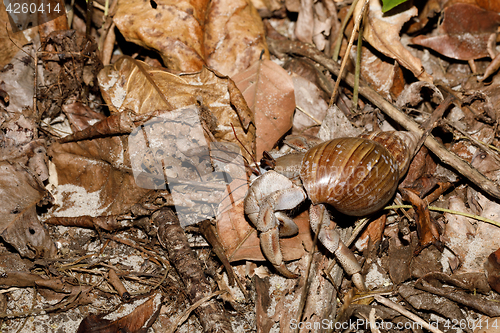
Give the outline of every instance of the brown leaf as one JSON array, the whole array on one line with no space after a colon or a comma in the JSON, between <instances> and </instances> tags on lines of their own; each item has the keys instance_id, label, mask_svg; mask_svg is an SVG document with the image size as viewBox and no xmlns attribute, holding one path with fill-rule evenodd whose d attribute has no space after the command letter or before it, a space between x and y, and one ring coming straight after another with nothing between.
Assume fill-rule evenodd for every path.
<instances>
[{"instance_id":1,"label":"brown leaf","mask_svg":"<svg viewBox=\"0 0 500 333\"><path fill-rule=\"evenodd\" d=\"M199 71L205 63L203 42L205 17L208 0L191 1L163 0L148 1L136 0L125 0L119 2L113 20L126 40L148 48L157 50L163 58L165 66L172 69L182 71Z\"/></svg>"},{"instance_id":2,"label":"brown leaf","mask_svg":"<svg viewBox=\"0 0 500 333\"><path fill-rule=\"evenodd\" d=\"M232 75L245 69L259 59L261 52L265 51L265 58L269 57L265 38L263 25L259 15L249 1L243 0L234 1L224 0L211 1L203 0L194 1L184 0L180 1L164 0L149 1L133 0L125 0L118 3L114 21L120 31L127 40L150 49L158 51L163 59L165 66L173 70L193 72L201 70L203 65L207 64L212 68L226 75Z\"/></svg>"},{"instance_id":3,"label":"brown leaf","mask_svg":"<svg viewBox=\"0 0 500 333\"><path fill-rule=\"evenodd\" d=\"M500 293L500 248L498 250L492 253L488 258L484 265L485 266L486 274L488 278L488 282L492 289Z\"/></svg>"},{"instance_id":4,"label":"brown leaf","mask_svg":"<svg viewBox=\"0 0 500 333\"><path fill-rule=\"evenodd\" d=\"M318 127L325 117L328 109L327 103L322 99L320 90L315 84L299 75L292 74L292 78L294 86L294 93L297 106L297 110L293 119L293 128L292 133L300 134L305 130L312 127Z\"/></svg>"},{"instance_id":5,"label":"brown leaf","mask_svg":"<svg viewBox=\"0 0 500 333\"><path fill-rule=\"evenodd\" d=\"M402 188L399 188L404 200L409 201L414 207L416 215L417 232L419 239L419 244L416 252L420 252L424 248L432 244L442 251L443 250L443 246L440 241L439 227L435 221L431 219L429 211L427 205L419 198L417 194L410 190Z\"/></svg>"},{"instance_id":6,"label":"brown leaf","mask_svg":"<svg viewBox=\"0 0 500 333\"><path fill-rule=\"evenodd\" d=\"M231 125L234 126L239 141L253 154L254 148L255 129L250 125L253 121L253 116L240 92L234 85L232 80L204 67L200 72L178 76L165 71L153 68L140 61L135 60L129 57L122 57L114 65L105 67L98 75L99 82L104 99L112 111L119 112L126 110L131 110L137 114L151 113L158 110L169 111L191 105L200 105L209 110L216 120L214 136L218 139L240 144L235 138Z\"/></svg>"},{"instance_id":7,"label":"brown leaf","mask_svg":"<svg viewBox=\"0 0 500 333\"><path fill-rule=\"evenodd\" d=\"M312 43L314 24L314 17L313 13L314 5L313 7L314 0L304 0L300 2L300 8L295 27L295 35L297 39L305 43L313 44Z\"/></svg>"},{"instance_id":8,"label":"brown leaf","mask_svg":"<svg viewBox=\"0 0 500 333\"><path fill-rule=\"evenodd\" d=\"M391 96L390 92L393 85L396 69L394 64L388 62L376 55L372 53L370 49L366 47L362 47L361 58L361 66L360 68L363 79L380 94L388 100L391 100ZM356 59L357 47L353 46L351 54L351 57Z\"/></svg>"},{"instance_id":9,"label":"brown leaf","mask_svg":"<svg viewBox=\"0 0 500 333\"><path fill-rule=\"evenodd\" d=\"M370 6L367 21L363 35L364 39L370 43L374 47L385 55L398 61L400 65L411 71L418 79L423 81L432 82L432 77L424 69L420 60L412 55L401 43L399 33L402 27L409 19L417 14L417 9L414 7L400 13L392 15L387 15L382 12L381 4L379 0L370 0ZM361 11L364 1L359 1L353 15L357 17Z\"/></svg>"},{"instance_id":10,"label":"brown leaf","mask_svg":"<svg viewBox=\"0 0 500 333\"><path fill-rule=\"evenodd\" d=\"M57 174L57 187L54 194L58 200L57 205L51 212L50 216L88 216L117 215L127 213L133 205L150 191L137 186L133 174L129 173L130 161L126 150L127 144L127 137L109 137L97 139L60 144L55 142L49 149L49 153L56 168Z\"/></svg>"},{"instance_id":11,"label":"brown leaf","mask_svg":"<svg viewBox=\"0 0 500 333\"><path fill-rule=\"evenodd\" d=\"M12 58L20 51L18 45L25 45L27 42L27 38L24 33L32 34L31 30L21 31L14 33L9 22L9 18L4 3L0 3L0 21L2 24L3 29L0 30L0 35L2 43L0 50L0 66L2 69L6 65L11 62Z\"/></svg>"},{"instance_id":12,"label":"brown leaf","mask_svg":"<svg viewBox=\"0 0 500 333\"><path fill-rule=\"evenodd\" d=\"M254 112L257 130L256 137L256 157L259 161L264 150L271 150L279 139L292 127L292 119L295 107L295 102L293 85L293 81L286 71L278 65L268 60L263 60L256 63L246 70L234 76L233 79L245 98L248 105Z\"/></svg>"},{"instance_id":13,"label":"brown leaf","mask_svg":"<svg viewBox=\"0 0 500 333\"><path fill-rule=\"evenodd\" d=\"M51 198L49 193L35 176L27 169L18 164L12 164L8 162L0 162L0 196L2 199L0 206L0 232L5 241L11 244L19 251L22 256L33 258L42 256L47 257L52 257L58 252L50 237L46 229L40 224L36 211L36 206L40 201L47 200Z\"/></svg>"},{"instance_id":14,"label":"brown leaf","mask_svg":"<svg viewBox=\"0 0 500 333\"><path fill-rule=\"evenodd\" d=\"M77 333L95 332L102 333L127 332L133 333L146 332L151 325L155 322L160 310L162 302L162 297L161 292L157 292L144 301L143 298L137 299L131 304L123 304L119 309L112 313L105 315L98 315L92 314L84 318L80 324ZM136 308L130 313L131 306Z\"/></svg>"},{"instance_id":15,"label":"brown leaf","mask_svg":"<svg viewBox=\"0 0 500 333\"><path fill-rule=\"evenodd\" d=\"M215 0L210 2L207 12L207 21L205 27L204 51L206 56L206 62L210 67L227 76L232 76L248 68L261 58L261 53L263 59L269 59L269 53L265 39L265 30L261 19L258 13L248 0Z\"/></svg>"},{"instance_id":16,"label":"brown leaf","mask_svg":"<svg viewBox=\"0 0 500 333\"><path fill-rule=\"evenodd\" d=\"M488 49L488 42L492 34L496 33L498 27L500 23L500 16L496 13L482 9L474 5L458 3L444 9L444 17L441 25L439 25L436 32L437 36L418 36L412 39L413 43L430 48L448 57L461 60L473 60L489 56Z\"/></svg>"}]
</instances>

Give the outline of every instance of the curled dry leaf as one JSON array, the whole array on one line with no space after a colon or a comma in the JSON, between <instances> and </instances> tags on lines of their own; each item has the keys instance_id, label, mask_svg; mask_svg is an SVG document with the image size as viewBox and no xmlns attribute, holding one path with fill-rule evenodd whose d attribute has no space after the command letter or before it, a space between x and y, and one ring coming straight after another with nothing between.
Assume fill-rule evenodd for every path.
<instances>
[{"instance_id":1,"label":"curled dry leaf","mask_svg":"<svg viewBox=\"0 0 500 333\"><path fill-rule=\"evenodd\" d=\"M439 225L437 224L435 220L430 217L429 209L422 199L420 199L416 193L408 189L401 188L400 190L404 200L409 201L414 206L416 217L417 231L419 239L419 243L416 251L419 252L424 248L432 244L435 245L441 252L444 248L440 241Z\"/></svg>"},{"instance_id":2,"label":"curled dry leaf","mask_svg":"<svg viewBox=\"0 0 500 333\"><path fill-rule=\"evenodd\" d=\"M292 78L294 86L294 93L297 106L297 110L293 119L293 128L292 133L301 133L305 130L312 127L318 127L325 117L328 109L328 104L321 98L321 92L317 86L310 81L296 74L292 74Z\"/></svg>"},{"instance_id":3,"label":"curled dry leaf","mask_svg":"<svg viewBox=\"0 0 500 333\"><path fill-rule=\"evenodd\" d=\"M113 112L120 112L124 110L131 110L138 115L162 110L169 111L191 105L201 104L202 108L206 107L216 119L215 137L220 140L232 142L239 144L235 138L231 125L234 126L238 138L250 152L254 152L255 129L249 124L253 122L253 116L240 92L234 85L232 80L204 67L200 72L178 76L149 66L142 62L128 57L121 57L114 65L105 67L98 75L99 82L104 99Z\"/></svg>"},{"instance_id":4,"label":"curled dry leaf","mask_svg":"<svg viewBox=\"0 0 500 333\"><path fill-rule=\"evenodd\" d=\"M387 100L391 100L391 96L390 92L394 82L395 72L397 69L394 64L388 62L376 55L372 53L370 49L366 47L362 47L361 58L361 64L360 71L361 75L365 81ZM351 58L356 59L357 47L353 45L351 53Z\"/></svg>"},{"instance_id":5,"label":"curled dry leaf","mask_svg":"<svg viewBox=\"0 0 500 333\"><path fill-rule=\"evenodd\" d=\"M128 332L133 333L146 332L150 326L154 323L160 311L163 296L161 292L157 292L147 298L142 298L136 299L130 304L123 304L119 309L112 313L99 315L91 314L82 320L78 329L77 333L85 333L96 332L100 333L117 332ZM135 308L131 312L131 306Z\"/></svg>"},{"instance_id":6,"label":"curled dry leaf","mask_svg":"<svg viewBox=\"0 0 500 333\"><path fill-rule=\"evenodd\" d=\"M114 21L120 31L127 40L159 52L168 68L180 71L200 71L205 64L226 75L231 75L248 68L251 64L259 59L262 49L269 57L264 37L264 28L259 15L249 1L243 0L232 1L224 0L209 1L205 0L195 1L183 0L179 1L165 0L148 1L134 0L125 0L118 3Z\"/></svg>"},{"instance_id":7,"label":"curled dry leaf","mask_svg":"<svg viewBox=\"0 0 500 333\"><path fill-rule=\"evenodd\" d=\"M201 69L204 64L203 29L208 0L194 2L190 1L162 0L151 1L129 0L119 1L113 20L120 31L127 40L147 48L155 49L160 53L166 66L174 70L189 71L196 71Z\"/></svg>"},{"instance_id":8,"label":"curled dry leaf","mask_svg":"<svg viewBox=\"0 0 500 333\"><path fill-rule=\"evenodd\" d=\"M418 36L412 39L413 43L430 48L448 57L461 60L473 60L489 56L488 49L488 45L491 35L497 33L497 28L500 24L500 15L494 12L488 11L474 5L463 3L458 3L448 7L444 11L444 17L442 22L438 27L435 36Z\"/></svg>"},{"instance_id":9,"label":"curled dry leaf","mask_svg":"<svg viewBox=\"0 0 500 333\"><path fill-rule=\"evenodd\" d=\"M412 55L402 44L400 38L399 33L402 27L409 19L417 14L417 7L412 7L402 12L392 15L385 15L382 11L381 5L379 0L370 0L369 11L367 18L367 22L363 35L364 39L368 41L372 46L385 55L396 60L399 64L412 72L418 79L423 81L432 82L432 76L425 71L420 60ZM364 1L359 1L354 12L354 17L358 16L362 9Z\"/></svg>"},{"instance_id":10,"label":"curled dry leaf","mask_svg":"<svg viewBox=\"0 0 500 333\"><path fill-rule=\"evenodd\" d=\"M264 150L271 150L279 139L292 127L292 119L295 108L295 101L293 83L292 79L285 70L278 65L268 60L263 60L257 62L245 71L234 76L233 79L237 86L241 91L250 109L254 112L255 122L257 130L256 135L256 155L258 161L261 157Z\"/></svg>"},{"instance_id":11,"label":"curled dry leaf","mask_svg":"<svg viewBox=\"0 0 500 333\"><path fill-rule=\"evenodd\" d=\"M437 104L444 100L444 98L440 90L434 85L430 83L421 81L419 82L415 82L405 86L405 87L397 99L395 105L400 108L407 106L415 106L423 100L422 96L422 92L423 88L430 90L431 97L433 102Z\"/></svg>"},{"instance_id":12,"label":"curled dry leaf","mask_svg":"<svg viewBox=\"0 0 500 333\"><path fill-rule=\"evenodd\" d=\"M210 2L208 9L205 30L205 36L204 45L207 65L225 75L232 76L248 68L262 57L264 59L269 59L269 53L265 39L265 32L263 23L258 13L249 0L215 0Z\"/></svg>"},{"instance_id":13,"label":"curled dry leaf","mask_svg":"<svg viewBox=\"0 0 500 333\"><path fill-rule=\"evenodd\" d=\"M490 254L487 260L484 265L489 284L492 289L500 293L500 248L494 252Z\"/></svg>"},{"instance_id":14,"label":"curled dry leaf","mask_svg":"<svg viewBox=\"0 0 500 333\"><path fill-rule=\"evenodd\" d=\"M302 0L304 1L300 1L300 8L295 27L295 35L297 39L303 42L312 44L313 42L319 50L324 50L328 42L328 38L332 29L332 25L337 24L338 23L333 21L336 20L336 8L332 0L324 1Z\"/></svg>"},{"instance_id":15,"label":"curled dry leaf","mask_svg":"<svg viewBox=\"0 0 500 333\"><path fill-rule=\"evenodd\" d=\"M47 231L39 222L36 212L36 205L42 202L46 203L52 199L50 195L36 176L35 176L27 169L18 164L12 164L8 162L0 162L0 196L2 199L0 206L0 234L5 241L13 245L19 252L22 256L33 258L42 256L47 257L52 257L58 252Z\"/></svg>"}]
</instances>

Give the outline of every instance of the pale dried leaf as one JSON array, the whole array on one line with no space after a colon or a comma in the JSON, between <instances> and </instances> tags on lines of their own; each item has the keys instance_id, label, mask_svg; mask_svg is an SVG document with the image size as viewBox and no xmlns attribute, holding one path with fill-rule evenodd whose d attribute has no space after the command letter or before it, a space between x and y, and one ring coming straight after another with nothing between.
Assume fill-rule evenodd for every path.
<instances>
[{"instance_id":1,"label":"pale dried leaf","mask_svg":"<svg viewBox=\"0 0 500 333\"><path fill-rule=\"evenodd\" d=\"M446 246L460 259L461 266L458 272L465 272L482 271L484 262L491 253L500 247L500 228L484 222L479 222L475 227L474 220L461 216L445 213L444 215L447 220L444 236ZM478 194L480 207L489 207L480 214L486 217L496 219L498 215L500 205L494 203L479 193ZM471 213L465 205L462 198L458 197L451 197L449 200L449 209L467 213Z\"/></svg>"},{"instance_id":2,"label":"pale dried leaf","mask_svg":"<svg viewBox=\"0 0 500 333\"><path fill-rule=\"evenodd\" d=\"M2 200L0 207L0 233L5 241L13 245L19 252L22 256L33 258L41 256L48 257L52 257L58 252L47 231L40 223L36 214L36 205L41 201L45 199L50 199L50 195L38 179L27 169L16 163L12 164L8 162L0 162L0 196Z\"/></svg>"},{"instance_id":3,"label":"pale dried leaf","mask_svg":"<svg viewBox=\"0 0 500 333\"><path fill-rule=\"evenodd\" d=\"M201 72L179 76L151 67L140 61L135 60L129 57L122 57L114 65L105 67L98 75L99 82L102 94L110 109L115 112L130 110L138 114L150 113L159 110L168 111L188 106L201 104L202 107L207 107L216 120L215 138L239 144L234 135L231 125L234 126L238 138L252 154L254 145L255 129L249 124L253 122L253 116L245 103L242 95L229 78L221 76L205 67Z\"/></svg>"},{"instance_id":4,"label":"pale dried leaf","mask_svg":"<svg viewBox=\"0 0 500 333\"><path fill-rule=\"evenodd\" d=\"M293 85L293 81L286 71L278 65L268 60L265 60L257 62L245 71L234 76L233 78L237 86L241 91L250 109L254 112L255 122L257 130L256 137L256 156L258 161L262 156L263 151L272 149L276 143L292 126L292 119L295 107L295 101Z\"/></svg>"},{"instance_id":5,"label":"pale dried leaf","mask_svg":"<svg viewBox=\"0 0 500 333\"><path fill-rule=\"evenodd\" d=\"M194 1L184 0L158 0L152 1L130 0L120 0L117 6L117 11L113 18L116 25L126 40L151 49L157 50L163 58L165 66L172 69L182 71L199 71L204 64L204 48L203 44L205 11L209 1L205 0Z\"/></svg>"},{"instance_id":6,"label":"pale dried leaf","mask_svg":"<svg viewBox=\"0 0 500 333\"><path fill-rule=\"evenodd\" d=\"M500 24L500 17L497 13L484 10L477 6L463 3L459 3L448 7L444 10L444 17L442 22L438 27L434 36L418 36L412 39L413 43L430 48L448 57L461 60L473 60L489 56L488 48L490 37L497 33L497 28Z\"/></svg>"},{"instance_id":7,"label":"pale dried leaf","mask_svg":"<svg viewBox=\"0 0 500 333\"><path fill-rule=\"evenodd\" d=\"M324 141L331 140L335 138L346 137L356 137L361 134L361 130L353 126L349 120L339 108L335 104L332 107L328 109L325 118L322 123L318 135L318 137Z\"/></svg>"},{"instance_id":8,"label":"pale dried leaf","mask_svg":"<svg viewBox=\"0 0 500 333\"><path fill-rule=\"evenodd\" d=\"M390 101L391 99L390 91L394 81L395 69L395 65L386 61L378 56L372 53L370 49L366 47L362 47L360 73L364 80L374 89L385 98ZM357 47L353 45L351 52L351 58L356 60L357 54Z\"/></svg>"},{"instance_id":9,"label":"pale dried leaf","mask_svg":"<svg viewBox=\"0 0 500 333\"><path fill-rule=\"evenodd\" d=\"M316 127L320 126L324 118L325 118L328 107L327 103L321 98L321 92L317 86L310 81L298 75L292 73L292 78L294 86L295 98L297 109L293 121L293 129L291 133L298 134L307 129L316 126Z\"/></svg>"},{"instance_id":10,"label":"pale dried leaf","mask_svg":"<svg viewBox=\"0 0 500 333\"><path fill-rule=\"evenodd\" d=\"M372 46L385 55L398 61L400 65L411 71L418 79L423 81L432 82L432 78L424 69L420 60L412 55L401 43L399 34L402 27L409 19L417 14L417 8L413 7L400 13L393 15L385 15L382 11L381 5L379 0L370 0L369 8L369 12L363 35L364 39L368 41ZM362 9L364 1L359 1L357 6L354 12L354 16L357 17Z\"/></svg>"},{"instance_id":11,"label":"pale dried leaf","mask_svg":"<svg viewBox=\"0 0 500 333\"><path fill-rule=\"evenodd\" d=\"M218 0L211 1L207 11L207 20L205 28L204 50L207 64L212 68L227 76L232 76L246 69L256 62L262 55L263 59L269 59L269 53L265 39L265 31L261 18L256 10L248 0Z\"/></svg>"},{"instance_id":12,"label":"pale dried leaf","mask_svg":"<svg viewBox=\"0 0 500 333\"><path fill-rule=\"evenodd\" d=\"M300 9L295 27L295 35L297 39L303 42L312 44L313 33L314 27L313 0L301 0L300 3Z\"/></svg>"}]
</instances>

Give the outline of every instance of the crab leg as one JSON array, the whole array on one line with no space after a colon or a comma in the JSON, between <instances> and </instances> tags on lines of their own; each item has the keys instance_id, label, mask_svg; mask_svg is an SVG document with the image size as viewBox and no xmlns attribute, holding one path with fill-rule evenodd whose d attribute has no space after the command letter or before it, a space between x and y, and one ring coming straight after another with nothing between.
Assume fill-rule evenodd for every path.
<instances>
[{"instance_id":1,"label":"crab leg","mask_svg":"<svg viewBox=\"0 0 500 333\"><path fill-rule=\"evenodd\" d=\"M290 188L274 192L262 200L260 207L260 211L256 223L257 229L261 232L260 237L260 242L262 251L265 257L271 262L278 272L288 278L297 278L298 276L287 269L283 261L282 255L279 243L280 230L276 211L292 209L301 203L306 197L305 193L301 188L295 187ZM297 227L294 222L283 214L278 214L281 220L284 224L282 233L286 235L290 235L297 231Z\"/></svg>"},{"instance_id":2,"label":"crab leg","mask_svg":"<svg viewBox=\"0 0 500 333\"><path fill-rule=\"evenodd\" d=\"M340 236L337 231L332 228L336 225L331 223L329 214L326 210L325 206L321 204L317 205L311 205L309 212L311 228L316 233L321 222L322 226L318 238L321 243L332 253L336 256L337 259L348 275L352 276L352 280L357 289L361 291L366 291L366 288L363 277L361 274L361 267L354 255L346 245L340 240Z\"/></svg>"}]
</instances>

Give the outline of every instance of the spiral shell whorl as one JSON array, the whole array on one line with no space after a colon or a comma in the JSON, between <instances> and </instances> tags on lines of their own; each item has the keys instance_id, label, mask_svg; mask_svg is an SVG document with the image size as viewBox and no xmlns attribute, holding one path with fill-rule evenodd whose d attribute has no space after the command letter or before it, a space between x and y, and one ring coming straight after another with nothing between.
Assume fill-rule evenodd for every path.
<instances>
[{"instance_id":1,"label":"spiral shell whorl","mask_svg":"<svg viewBox=\"0 0 500 333\"><path fill-rule=\"evenodd\" d=\"M362 135L362 137L368 139L378 142L390 152L397 162L399 166L399 177L402 178L406 173L408 169L419 139L419 138L414 132L400 131L396 131L382 132L378 131Z\"/></svg>"},{"instance_id":2,"label":"spiral shell whorl","mask_svg":"<svg viewBox=\"0 0 500 333\"><path fill-rule=\"evenodd\" d=\"M349 215L360 216L372 213L383 207L392 197L395 192L399 178L399 169L396 161L386 148L374 141L361 138L341 138L325 142L310 149L304 157L300 175L310 199L313 204L326 203L331 205L340 212Z\"/></svg>"}]
</instances>

